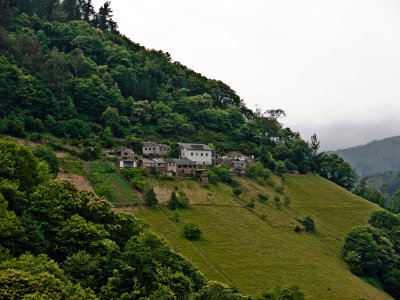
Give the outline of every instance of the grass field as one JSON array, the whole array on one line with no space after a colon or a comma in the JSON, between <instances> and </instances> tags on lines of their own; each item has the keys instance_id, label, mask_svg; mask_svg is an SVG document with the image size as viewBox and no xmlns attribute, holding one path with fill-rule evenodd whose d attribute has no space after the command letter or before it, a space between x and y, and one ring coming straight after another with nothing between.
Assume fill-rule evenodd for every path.
<instances>
[{"instance_id":1,"label":"grass field","mask_svg":"<svg viewBox=\"0 0 400 300\"><path fill-rule=\"evenodd\" d=\"M276 285L297 284L305 291L307 299L391 299L385 293L373 287L349 272L346 265L340 257L340 250L346 233L354 226L366 223L372 211L380 208L358 197L319 176L287 176L284 192L276 188L282 184L279 178L275 178L275 186L261 186L249 180L240 179L242 192L239 197L235 197L231 187L223 184L211 185L206 189L194 181L163 181L151 180L152 185L159 187L157 196L167 198L175 186L186 192L190 199L191 207L180 211L179 222L172 221L172 212L165 207L153 209L134 209L134 214L150 223L152 230L165 238L170 244L193 262L210 279L235 284L242 293L254 296ZM311 234L293 232L297 217L303 218L309 214L315 221L316 231ZM202 239L191 243L182 236L182 226L189 222L197 223L202 231ZM263 204L258 199L258 193L268 195L269 199ZM245 206L253 197L256 206L252 209ZM283 200L285 195L291 198L290 204L285 204ZM281 205L274 200L275 196L279 196Z\"/></svg>"},{"instance_id":2,"label":"grass field","mask_svg":"<svg viewBox=\"0 0 400 300\"><path fill-rule=\"evenodd\" d=\"M92 162L87 162L85 163L87 170L87 175L90 182L96 191L102 186L111 187L111 194L109 198L110 202L114 204L117 207L134 205L141 204L141 202L137 194L134 189L130 186L127 180L120 174L119 170L114 167L109 163L100 161L96 161Z\"/></svg>"}]
</instances>

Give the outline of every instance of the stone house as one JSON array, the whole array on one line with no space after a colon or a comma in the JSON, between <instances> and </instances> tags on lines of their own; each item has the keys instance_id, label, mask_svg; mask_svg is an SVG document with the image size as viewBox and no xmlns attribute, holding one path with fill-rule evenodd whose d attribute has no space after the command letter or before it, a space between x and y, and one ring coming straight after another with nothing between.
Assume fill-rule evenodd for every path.
<instances>
[{"instance_id":1,"label":"stone house","mask_svg":"<svg viewBox=\"0 0 400 300\"><path fill-rule=\"evenodd\" d=\"M151 141L147 142L144 142L143 144L142 151L144 155L149 156L162 156L167 154L170 152L171 148L169 145L164 144L160 144L153 142L149 142Z\"/></svg>"},{"instance_id":2,"label":"stone house","mask_svg":"<svg viewBox=\"0 0 400 300\"><path fill-rule=\"evenodd\" d=\"M145 158L140 158L139 168L140 167L145 168L147 172L151 172L153 170L157 167L157 163L155 161Z\"/></svg>"},{"instance_id":3,"label":"stone house","mask_svg":"<svg viewBox=\"0 0 400 300\"><path fill-rule=\"evenodd\" d=\"M118 157L122 159L128 159L133 157L134 155L134 151L126 147L119 147L115 149L114 154L117 158Z\"/></svg>"},{"instance_id":4,"label":"stone house","mask_svg":"<svg viewBox=\"0 0 400 300\"><path fill-rule=\"evenodd\" d=\"M196 179L201 183L205 185L208 184L208 171L205 169L198 169L194 171Z\"/></svg>"},{"instance_id":5,"label":"stone house","mask_svg":"<svg viewBox=\"0 0 400 300\"><path fill-rule=\"evenodd\" d=\"M195 162L188 159L165 159L166 165L166 172L172 175L179 176L192 176L194 175L194 171L197 170L197 165Z\"/></svg>"},{"instance_id":6,"label":"stone house","mask_svg":"<svg viewBox=\"0 0 400 300\"><path fill-rule=\"evenodd\" d=\"M203 144L183 143L178 143L180 152L180 158L183 159L188 159L195 162L198 165L212 165L212 153L213 153L212 149L208 146Z\"/></svg>"}]
</instances>

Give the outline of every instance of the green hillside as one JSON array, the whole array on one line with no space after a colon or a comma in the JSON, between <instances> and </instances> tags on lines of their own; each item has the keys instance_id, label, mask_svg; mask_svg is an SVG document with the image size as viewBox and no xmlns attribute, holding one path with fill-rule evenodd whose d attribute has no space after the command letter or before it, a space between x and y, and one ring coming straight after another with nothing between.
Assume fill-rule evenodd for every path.
<instances>
[{"instance_id":1,"label":"green hillside","mask_svg":"<svg viewBox=\"0 0 400 300\"><path fill-rule=\"evenodd\" d=\"M153 181L158 196L164 202L175 186L186 192L191 201L190 207L180 211L180 218L178 222L173 221L172 212L165 207L154 209L134 209L134 214L150 223L151 230L164 237L172 245L199 267L206 277L228 283L233 282L243 294L255 295L278 284L298 284L306 293L307 299L390 299L387 295L350 273L340 256L340 252L345 234L354 226L366 223L371 213L380 208L352 194L332 183L316 175L304 175L300 176L289 176L285 182L287 190L280 194L276 192L280 179L276 178L275 188L270 186L264 187L246 179L240 179L243 191L241 196L235 200L231 187L221 184L206 189L191 181ZM192 243L182 236L182 226L189 222L197 223L202 231L202 239ZM308 215L312 216L316 225L316 233L295 233L296 217L303 218ZM253 210L244 206L249 199L256 197L259 192L270 196L265 205L258 200ZM283 193L291 194L291 203L287 205L283 204ZM282 205L278 207L273 199L275 195L280 196Z\"/></svg>"}]
</instances>

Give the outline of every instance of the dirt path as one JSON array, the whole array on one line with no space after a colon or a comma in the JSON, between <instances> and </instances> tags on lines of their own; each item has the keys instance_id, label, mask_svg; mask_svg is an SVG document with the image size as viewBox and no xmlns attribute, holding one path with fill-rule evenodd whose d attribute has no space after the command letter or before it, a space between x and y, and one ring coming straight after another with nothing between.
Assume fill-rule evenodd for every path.
<instances>
[{"instance_id":1,"label":"dirt path","mask_svg":"<svg viewBox=\"0 0 400 300\"><path fill-rule=\"evenodd\" d=\"M75 174L70 174L66 173L61 170L58 174L58 178L64 180L68 180L72 182L76 186L78 190L86 190L92 192L94 192L94 190L87 179L83 176Z\"/></svg>"}]
</instances>

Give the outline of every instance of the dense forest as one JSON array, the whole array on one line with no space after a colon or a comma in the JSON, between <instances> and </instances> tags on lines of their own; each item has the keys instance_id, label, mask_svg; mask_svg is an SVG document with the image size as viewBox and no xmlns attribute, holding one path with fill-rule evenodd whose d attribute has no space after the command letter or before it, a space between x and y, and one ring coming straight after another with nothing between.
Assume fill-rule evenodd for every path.
<instances>
[{"instance_id":1,"label":"dense forest","mask_svg":"<svg viewBox=\"0 0 400 300\"><path fill-rule=\"evenodd\" d=\"M314 171L348 189L354 186L355 174L348 164L335 155L317 154L319 143L314 135L309 144L289 128L284 128L278 119L286 114L281 110L253 111L247 108L241 98L228 86L220 81L209 79L172 60L169 53L147 49L133 42L119 33L117 23L113 20L110 3L106 2L96 13L90 1L76 0L7 1L1 0L0 5L0 114L0 132L23 137L28 133L35 133L32 138L40 140L45 133L64 139L65 144L71 143L81 147L92 147L97 145L111 147L118 143L127 145L140 152L142 140L157 140L174 146L178 142L200 142L210 145L219 155L233 150L257 156L264 166L274 170L277 166L284 171L298 171L302 173Z\"/></svg>"}]
</instances>

